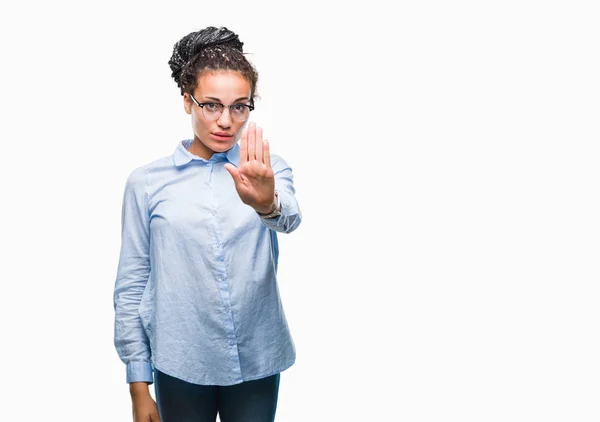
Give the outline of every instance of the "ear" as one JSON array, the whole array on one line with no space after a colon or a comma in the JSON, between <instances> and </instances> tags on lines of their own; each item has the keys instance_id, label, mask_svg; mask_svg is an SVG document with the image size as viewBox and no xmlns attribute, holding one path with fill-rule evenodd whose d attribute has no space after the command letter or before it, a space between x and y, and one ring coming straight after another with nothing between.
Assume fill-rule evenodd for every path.
<instances>
[{"instance_id":1,"label":"ear","mask_svg":"<svg viewBox=\"0 0 600 422\"><path fill-rule=\"evenodd\" d=\"M188 93L186 91L183 95L184 109L185 110L187 114L191 114L192 102L192 101Z\"/></svg>"}]
</instances>

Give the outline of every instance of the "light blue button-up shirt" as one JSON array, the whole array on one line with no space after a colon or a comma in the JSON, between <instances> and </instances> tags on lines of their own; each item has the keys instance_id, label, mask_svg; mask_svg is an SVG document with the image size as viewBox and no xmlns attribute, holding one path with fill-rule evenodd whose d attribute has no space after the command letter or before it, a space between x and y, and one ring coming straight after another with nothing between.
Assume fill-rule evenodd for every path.
<instances>
[{"instance_id":1,"label":"light blue button-up shirt","mask_svg":"<svg viewBox=\"0 0 600 422\"><path fill-rule=\"evenodd\" d=\"M271 163L275 176L275 187L282 207L280 216L270 219L260 217L254 209L242 202L235 188L234 180L224 166L227 161L238 167L240 148L237 144L225 153L215 153L208 161L187 151L193 140L179 141L174 154L137 168L128 176L124 192L122 214L122 240L114 293L115 322L114 343L120 359L126 364L126 379L128 383L142 381L153 383L153 368L188 382L205 385L231 385L272 375L288 368L295 362L295 347L288 327L277 284L278 249L277 232L290 233L299 226L302 216L295 195L292 170L280 156L271 153Z\"/></svg>"}]
</instances>

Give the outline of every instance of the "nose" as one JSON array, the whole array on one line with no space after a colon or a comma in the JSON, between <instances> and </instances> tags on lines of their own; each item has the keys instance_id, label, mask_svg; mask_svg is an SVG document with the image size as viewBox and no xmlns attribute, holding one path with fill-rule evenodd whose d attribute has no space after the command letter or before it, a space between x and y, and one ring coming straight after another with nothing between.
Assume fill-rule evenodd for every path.
<instances>
[{"instance_id":1,"label":"nose","mask_svg":"<svg viewBox=\"0 0 600 422\"><path fill-rule=\"evenodd\" d=\"M217 121L217 122L220 127L227 128L231 126L232 120L230 115L230 111L229 107L224 107L222 113Z\"/></svg>"}]
</instances>

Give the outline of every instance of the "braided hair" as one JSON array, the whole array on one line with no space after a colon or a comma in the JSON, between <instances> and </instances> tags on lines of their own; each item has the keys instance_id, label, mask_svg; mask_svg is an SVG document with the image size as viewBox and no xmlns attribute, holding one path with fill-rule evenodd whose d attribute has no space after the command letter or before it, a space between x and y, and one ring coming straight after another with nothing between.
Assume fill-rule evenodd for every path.
<instances>
[{"instance_id":1,"label":"braided hair","mask_svg":"<svg viewBox=\"0 0 600 422\"><path fill-rule=\"evenodd\" d=\"M168 63L172 72L172 76L180 90L182 96L185 92L192 93L196 89L198 79L204 74L212 71L225 70L239 71L251 86L251 102L253 103L256 96L256 87L258 80L258 74L255 68L246 58L243 52L243 43L236 34L225 27L218 28L210 26L199 31L193 32L185 36L174 45L172 56Z\"/></svg>"}]
</instances>

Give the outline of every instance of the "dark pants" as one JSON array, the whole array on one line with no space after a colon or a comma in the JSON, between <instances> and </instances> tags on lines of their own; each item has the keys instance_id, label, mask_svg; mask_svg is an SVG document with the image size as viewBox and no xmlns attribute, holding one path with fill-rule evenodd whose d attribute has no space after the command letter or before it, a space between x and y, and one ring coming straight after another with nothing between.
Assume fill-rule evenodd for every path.
<instances>
[{"instance_id":1,"label":"dark pants","mask_svg":"<svg viewBox=\"0 0 600 422\"><path fill-rule=\"evenodd\" d=\"M164 373L154 368L154 384L156 400L158 406L161 422L216 422L217 411L221 422L273 422L276 410L280 377L280 373L264 378L243 382L239 384L229 386L201 385L190 383Z\"/></svg>"}]
</instances>

